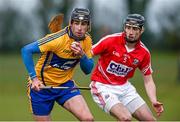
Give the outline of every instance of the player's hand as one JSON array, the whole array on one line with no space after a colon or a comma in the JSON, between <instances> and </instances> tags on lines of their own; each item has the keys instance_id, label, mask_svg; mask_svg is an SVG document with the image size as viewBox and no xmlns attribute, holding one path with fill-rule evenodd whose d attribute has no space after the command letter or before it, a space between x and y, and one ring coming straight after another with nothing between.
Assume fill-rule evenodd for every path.
<instances>
[{"instance_id":1,"label":"player's hand","mask_svg":"<svg viewBox=\"0 0 180 122\"><path fill-rule=\"evenodd\" d=\"M157 114L157 117L159 117L164 110L163 105L163 103L161 103L157 101L158 102L156 102L152 104Z\"/></svg>"},{"instance_id":2,"label":"player's hand","mask_svg":"<svg viewBox=\"0 0 180 122\"><path fill-rule=\"evenodd\" d=\"M80 56L80 57L84 55L84 52L79 42L73 42L70 47L74 54Z\"/></svg>"},{"instance_id":3,"label":"player's hand","mask_svg":"<svg viewBox=\"0 0 180 122\"><path fill-rule=\"evenodd\" d=\"M41 82L37 77L32 80L31 88L35 90L35 91L39 91L41 88L42 87L44 86L42 82Z\"/></svg>"}]
</instances>

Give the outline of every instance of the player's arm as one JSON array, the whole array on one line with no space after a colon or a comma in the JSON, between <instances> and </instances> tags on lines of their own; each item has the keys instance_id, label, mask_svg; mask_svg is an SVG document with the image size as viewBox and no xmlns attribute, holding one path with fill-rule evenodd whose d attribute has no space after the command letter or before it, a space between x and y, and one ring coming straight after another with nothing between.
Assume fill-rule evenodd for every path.
<instances>
[{"instance_id":1,"label":"player's arm","mask_svg":"<svg viewBox=\"0 0 180 122\"><path fill-rule=\"evenodd\" d=\"M157 116L161 116L160 115L163 111L163 104L161 103L157 100L156 91L156 87L154 81L152 77L152 71L153 73L151 66L151 58L150 53L146 53L146 54L140 66L139 67L139 68L141 71L143 75L144 83L147 94L157 114Z\"/></svg>"},{"instance_id":2,"label":"player's arm","mask_svg":"<svg viewBox=\"0 0 180 122\"><path fill-rule=\"evenodd\" d=\"M80 67L82 71L86 74L90 74L93 68L94 64L94 60L92 58L88 58L85 53L81 58L80 61Z\"/></svg>"},{"instance_id":3,"label":"player's arm","mask_svg":"<svg viewBox=\"0 0 180 122\"><path fill-rule=\"evenodd\" d=\"M154 103L157 101L156 94L156 87L152 78L152 77L151 73L150 75L143 75L144 83L146 91L149 97L151 102Z\"/></svg>"},{"instance_id":4,"label":"player's arm","mask_svg":"<svg viewBox=\"0 0 180 122\"><path fill-rule=\"evenodd\" d=\"M36 76L36 73L34 68L33 55L35 53L40 53L40 48L39 50L38 42L36 41L34 42L29 44L25 46L21 49L22 58L26 68L30 77L33 82L32 81L32 86L31 88L36 90L39 91L40 89L40 87L42 84L38 79Z\"/></svg>"},{"instance_id":5,"label":"player's arm","mask_svg":"<svg viewBox=\"0 0 180 122\"><path fill-rule=\"evenodd\" d=\"M91 53L93 56L100 55L104 53L105 53L105 52L109 46L110 45L112 44L108 42L110 42L111 41L107 38L105 37L101 39L97 42L97 43L92 46Z\"/></svg>"},{"instance_id":6,"label":"player's arm","mask_svg":"<svg viewBox=\"0 0 180 122\"><path fill-rule=\"evenodd\" d=\"M93 68L94 64L94 60L92 58L88 58L84 51L83 50L80 44L81 43L76 43L78 42L74 43L71 45L71 49L75 54L80 56L81 57L80 60L80 67L82 71L86 74L90 74Z\"/></svg>"},{"instance_id":7,"label":"player's arm","mask_svg":"<svg viewBox=\"0 0 180 122\"><path fill-rule=\"evenodd\" d=\"M156 87L151 74L147 75L143 75L144 83L147 94L155 110L157 114L157 116L161 116L159 115L164 111L163 106L163 104L158 101L157 100L156 91Z\"/></svg>"},{"instance_id":8,"label":"player's arm","mask_svg":"<svg viewBox=\"0 0 180 122\"><path fill-rule=\"evenodd\" d=\"M36 41L34 42L29 44L25 46L21 49L22 58L26 68L31 79L35 78L36 77L36 73L34 68L33 55L35 53L40 53L40 50L38 46L38 42Z\"/></svg>"}]
</instances>

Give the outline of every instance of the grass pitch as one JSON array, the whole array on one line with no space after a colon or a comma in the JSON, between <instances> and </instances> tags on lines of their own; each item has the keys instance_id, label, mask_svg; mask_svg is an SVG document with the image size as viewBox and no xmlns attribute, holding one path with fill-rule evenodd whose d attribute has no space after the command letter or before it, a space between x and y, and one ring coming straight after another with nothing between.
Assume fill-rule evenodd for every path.
<instances>
[{"instance_id":1,"label":"grass pitch","mask_svg":"<svg viewBox=\"0 0 180 122\"><path fill-rule=\"evenodd\" d=\"M26 94L26 85L27 73L23 64L21 58L20 54L0 54L0 121L31 121L32 117L29 109L28 100ZM153 76L157 86L157 94L160 101L164 103L165 110L162 116L158 120L164 120L169 121L176 120L180 120L179 111L180 111L180 107L179 103L180 99L179 95L180 91L180 81L177 81L177 72L178 74L177 65L177 54L171 53L161 53L154 52L152 55L152 63L154 72ZM115 119L105 113L94 103L92 99L89 91L81 91L86 100L90 109L94 116L96 121L114 121ZM65 120L72 121L78 120L75 117L61 107L55 104L54 108L52 112L52 120L57 121L55 120L67 121ZM144 88L143 81L139 72L140 71L136 71L134 78L130 80L132 84L134 84L137 89L139 93L147 102L149 106L151 106L146 95ZM74 78L80 86L88 86L90 82L90 75L86 76L82 73L78 67ZM97 60L95 57L95 61Z\"/></svg>"}]
</instances>

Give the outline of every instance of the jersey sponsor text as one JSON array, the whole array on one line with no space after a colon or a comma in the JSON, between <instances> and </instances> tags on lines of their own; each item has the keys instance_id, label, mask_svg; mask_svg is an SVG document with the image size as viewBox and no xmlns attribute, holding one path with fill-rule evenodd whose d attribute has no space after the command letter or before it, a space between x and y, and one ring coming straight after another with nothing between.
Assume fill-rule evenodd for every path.
<instances>
[{"instance_id":1,"label":"jersey sponsor text","mask_svg":"<svg viewBox=\"0 0 180 122\"><path fill-rule=\"evenodd\" d=\"M114 62L115 61L111 61L108 66L106 70L108 73L113 74L117 76L125 77L133 68L131 67L126 66L122 64Z\"/></svg>"}]
</instances>

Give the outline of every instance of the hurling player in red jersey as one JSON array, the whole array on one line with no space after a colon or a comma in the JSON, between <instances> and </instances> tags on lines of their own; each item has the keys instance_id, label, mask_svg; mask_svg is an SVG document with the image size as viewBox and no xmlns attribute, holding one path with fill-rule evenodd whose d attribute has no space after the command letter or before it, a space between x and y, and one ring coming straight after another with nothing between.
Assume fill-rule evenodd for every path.
<instances>
[{"instance_id":1,"label":"hurling player in red jersey","mask_svg":"<svg viewBox=\"0 0 180 122\"><path fill-rule=\"evenodd\" d=\"M91 79L92 81L90 85L91 89L91 93L94 100L98 105L100 107L106 112L114 116L117 120L126 121L131 121L133 117L141 121L155 121L156 119L151 112L149 108L145 102L137 92L135 88L128 80L133 77L136 68L139 68L142 74L144 81L144 85L148 96L158 116L160 116L163 111L163 104L157 100L156 91L156 87L152 78L151 59L150 52L141 41L140 37L144 30L144 24L145 20L143 16L138 14L129 14L124 22L124 32L120 33L116 33L105 37L100 40L97 44L93 45L92 52L93 55L100 55L99 59L95 69L92 74Z\"/></svg>"}]
</instances>

